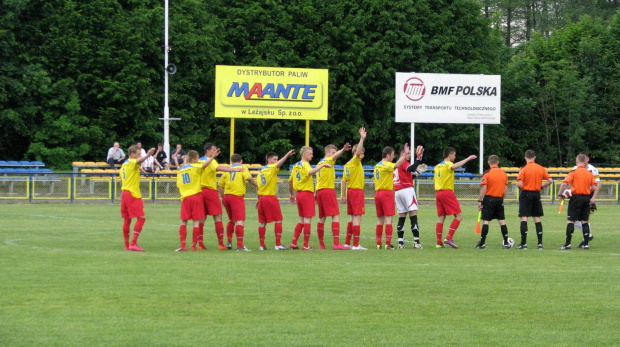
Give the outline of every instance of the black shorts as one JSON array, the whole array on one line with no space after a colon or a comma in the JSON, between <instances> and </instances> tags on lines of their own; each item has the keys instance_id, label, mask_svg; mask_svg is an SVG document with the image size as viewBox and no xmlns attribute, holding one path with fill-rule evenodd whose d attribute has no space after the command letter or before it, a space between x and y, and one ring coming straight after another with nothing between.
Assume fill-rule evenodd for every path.
<instances>
[{"instance_id":1,"label":"black shorts","mask_svg":"<svg viewBox=\"0 0 620 347\"><path fill-rule=\"evenodd\" d=\"M521 191L519 199L519 217L539 217L544 215L543 211L542 204L540 197L540 191Z\"/></svg>"},{"instance_id":2,"label":"black shorts","mask_svg":"<svg viewBox=\"0 0 620 347\"><path fill-rule=\"evenodd\" d=\"M574 195L569 199L568 213L567 220L572 221L588 221L590 212L590 195Z\"/></svg>"},{"instance_id":3,"label":"black shorts","mask_svg":"<svg viewBox=\"0 0 620 347\"><path fill-rule=\"evenodd\" d=\"M481 219L485 221L489 221L494 219L501 220L505 220L504 207L503 202L503 198L498 197L484 196L482 204L482 208Z\"/></svg>"}]
</instances>

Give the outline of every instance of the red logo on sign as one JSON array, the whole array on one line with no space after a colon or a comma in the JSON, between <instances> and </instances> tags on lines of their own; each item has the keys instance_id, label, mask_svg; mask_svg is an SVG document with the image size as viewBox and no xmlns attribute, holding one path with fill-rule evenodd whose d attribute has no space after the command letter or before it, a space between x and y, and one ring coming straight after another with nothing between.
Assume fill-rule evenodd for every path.
<instances>
[{"instance_id":1,"label":"red logo on sign","mask_svg":"<svg viewBox=\"0 0 620 347\"><path fill-rule=\"evenodd\" d=\"M412 101L419 101L424 97L426 89L423 81L418 78L414 77L407 80L404 85L404 93L406 97Z\"/></svg>"}]
</instances>

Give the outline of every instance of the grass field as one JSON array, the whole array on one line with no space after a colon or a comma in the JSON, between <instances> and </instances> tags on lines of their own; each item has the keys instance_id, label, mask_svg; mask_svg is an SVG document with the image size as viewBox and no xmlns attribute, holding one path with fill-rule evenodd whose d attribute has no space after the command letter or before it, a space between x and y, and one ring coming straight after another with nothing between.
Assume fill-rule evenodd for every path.
<instances>
[{"instance_id":1,"label":"grass field","mask_svg":"<svg viewBox=\"0 0 620 347\"><path fill-rule=\"evenodd\" d=\"M223 345L484 345L488 346L575 345L620 345L620 280L620 242L617 232L618 205L601 205L592 219L594 236L590 250L559 251L565 235L565 215L557 214L557 206L545 205L544 229L545 250L502 250L499 228L495 220L491 225L486 250L473 250L478 238L474 233L476 206L463 205L465 219L454 238L460 249L434 249L434 205L421 205L420 220L423 250L406 249L390 251L374 249L374 206L368 205L362 224L362 243L369 251L258 251L256 213L252 205L248 205L249 220L246 227L246 244L253 252L217 252L212 221L207 222L206 238L209 251L177 253L179 204L146 204L147 220L139 243L147 253L124 252L118 204L2 204L1 208L0 259L0 346L74 345L158 346ZM284 205L284 243L290 243L297 213L293 206ZM519 241L517 205L507 205L510 236ZM267 244L273 247L273 225L268 225ZM535 244L534 226L530 223L530 246ZM315 218L311 245L317 249ZM582 239L576 232L573 246Z\"/></svg>"}]
</instances>

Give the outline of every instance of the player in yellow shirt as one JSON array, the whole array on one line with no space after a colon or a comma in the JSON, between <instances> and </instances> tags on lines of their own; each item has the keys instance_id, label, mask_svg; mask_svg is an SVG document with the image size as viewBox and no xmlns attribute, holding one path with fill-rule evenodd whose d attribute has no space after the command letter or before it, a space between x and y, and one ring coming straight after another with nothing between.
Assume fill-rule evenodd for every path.
<instances>
[{"instance_id":1,"label":"player in yellow shirt","mask_svg":"<svg viewBox=\"0 0 620 347\"><path fill-rule=\"evenodd\" d=\"M257 184L251 175L248 169L242 166L242 157L238 154L233 154L231 158L231 169L240 168L244 170L237 172L225 172L220 179L218 187L225 208L229 219L227 230L228 246L231 247L233 228L237 238L237 251L250 251L243 245L244 231L244 223L246 216L244 197L246 193L246 181L257 187Z\"/></svg>"},{"instance_id":2,"label":"player in yellow shirt","mask_svg":"<svg viewBox=\"0 0 620 347\"><path fill-rule=\"evenodd\" d=\"M460 205L454 192L454 170L460 168L468 162L477 158L474 154L456 163L452 162L456 159L456 149L449 147L443 151L444 160L435 166L434 172L434 176L436 195L436 204L438 219L436 226L437 248L444 248L442 241L443 225L446 215L454 215L454 219L451 223L448 236L443 242L454 248L459 248L453 241L453 236L457 229L463 217L461 212Z\"/></svg>"},{"instance_id":3,"label":"player in yellow shirt","mask_svg":"<svg viewBox=\"0 0 620 347\"><path fill-rule=\"evenodd\" d=\"M282 226L282 216L280 204L277 198L277 189L278 173L280 168L289 157L295 153L294 150L290 150L286 155L279 159L277 153L273 152L266 153L266 165L260 171L258 175L258 197L257 204L259 225L258 232L259 234L260 250L268 250L265 244L266 224L271 222L275 222L274 230L275 236L275 250L285 250L288 248L281 244Z\"/></svg>"},{"instance_id":4,"label":"player in yellow shirt","mask_svg":"<svg viewBox=\"0 0 620 347\"><path fill-rule=\"evenodd\" d=\"M317 182L316 187L317 191L316 198L319 209L319 218L317 226L317 233L319 241L319 249L325 249L324 238L324 224L327 217L332 217L332 224L333 246L333 250L347 250L350 248L341 245L339 239L340 229L338 199L337 201L335 190L335 171L333 167L337 159L346 151L351 149L350 143L346 143L340 151L335 145L331 144L325 147L325 157L319 161L318 165L327 164L331 165L317 172Z\"/></svg>"},{"instance_id":5,"label":"player in yellow shirt","mask_svg":"<svg viewBox=\"0 0 620 347\"><path fill-rule=\"evenodd\" d=\"M313 149L307 146L301 147L301 160L294 165L289 180L290 199L291 203L297 202L299 221L295 229L294 236L290 248L293 249L299 249L297 242L303 228L304 236L304 243L303 250L309 250L313 249L309 245L309 240L311 232L311 221L315 214L314 197L314 183L312 177L315 173L325 167L332 167L328 164L317 165L314 169L308 162L313 158Z\"/></svg>"},{"instance_id":6,"label":"player in yellow shirt","mask_svg":"<svg viewBox=\"0 0 620 347\"><path fill-rule=\"evenodd\" d=\"M375 186L375 202L377 218L376 233L376 241L377 249L381 249L383 229L385 225L386 242L385 249L395 249L391 242L393 232L392 221L395 214L395 205L393 173L396 168L401 166L406 159L409 153L409 145L405 144L395 165L392 161L395 156L395 152L394 148L388 146L383 149L382 156L382 160L375 165L373 177Z\"/></svg>"},{"instance_id":7,"label":"player in yellow shirt","mask_svg":"<svg viewBox=\"0 0 620 347\"><path fill-rule=\"evenodd\" d=\"M151 148L144 156L140 157L141 148L133 144L128 150L129 158L123 163L119 172L122 183L121 190L122 190L121 199L121 215L124 220L123 229L123 233L125 244L125 250L145 252L138 246L137 241L145 221L144 207L140 190L140 169L141 163L154 154L155 149ZM137 218L134 227L133 239L129 244L129 237L131 222L132 218Z\"/></svg>"},{"instance_id":8,"label":"player in yellow shirt","mask_svg":"<svg viewBox=\"0 0 620 347\"><path fill-rule=\"evenodd\" d=\"M205 167L209 165L213 159L219 155L219 149L210 160L199 163L199 152L191 150L188 155L183 157L184 160L177 175L177 184L181 198L181 211L180 215L181 221L179 232L181 246L175 251L186 251L187 223L189 219L193 220L193 224L192 243L191 250L195 252L200 228L199 227L200 223L204 223L205 216L204 205L201 193L201 186L200 181L202 173Z\"/></svg>"},{"instance_id":9,"label":"player in yellow shirt","mask_svg":"<svg viewBox=\"0 0 620 347\"><path fill-rule=\"evenodd\" d=\"M347 204L347 214L351 216L350 221L347 226L347 233L345 246L351 244L351 238L353 238L353 242L351 250L367 250L359 244L360 234L360 227L362 215L365 213L364 198L364 192L365 180L364 169L361 160L364 158L365 150L363 146L367 133L365 127L359 128L360 138L359 143L353 146L352 150L353 154L353 158L345 165L343 174L341 202Z\"/></svg>"},{"instance_id":10,"label":"player in yellow shirt","mask_svg":"<svg viewBox=\"0 0 620 347\"><path fill-rule=\"evenodd\" d=\"M221 165L214 159L203 171L201 178L202 195L205 208L205 212L207 216L213 216L218 243L218 250L225 250L230 249L223 242L224 230L222 220L222 207L218 193L216 178L216 171L224 172L243 171L243 168L231 168L226 165ZM205 161L212 157L217 149L214 143L206 143L204 147L205 155L199 159ZM204 227L204 223L200 223L200 229L198 239L199 249L205 248L203 241Z\"/></svg>"}]
</instances>

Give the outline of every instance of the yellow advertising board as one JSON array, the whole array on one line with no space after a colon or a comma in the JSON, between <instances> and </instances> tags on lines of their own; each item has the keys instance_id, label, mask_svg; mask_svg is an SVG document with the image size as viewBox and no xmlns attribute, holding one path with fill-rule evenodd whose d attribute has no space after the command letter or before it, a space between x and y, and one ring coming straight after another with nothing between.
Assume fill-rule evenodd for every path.
<instances>
[{"instance_id":1,"label":"yellow advertising board","mask_svg":"<svg viewBox=\"0 0 620 347\"><path fill-rule=\"evenodd\" d=\"M215 117L230 118L275 119L316 120L327 120L328 108L328 69L312 69L264 67L231 66L217 65L216 70L215 109Z\"/></svg>"}]
</instances>

